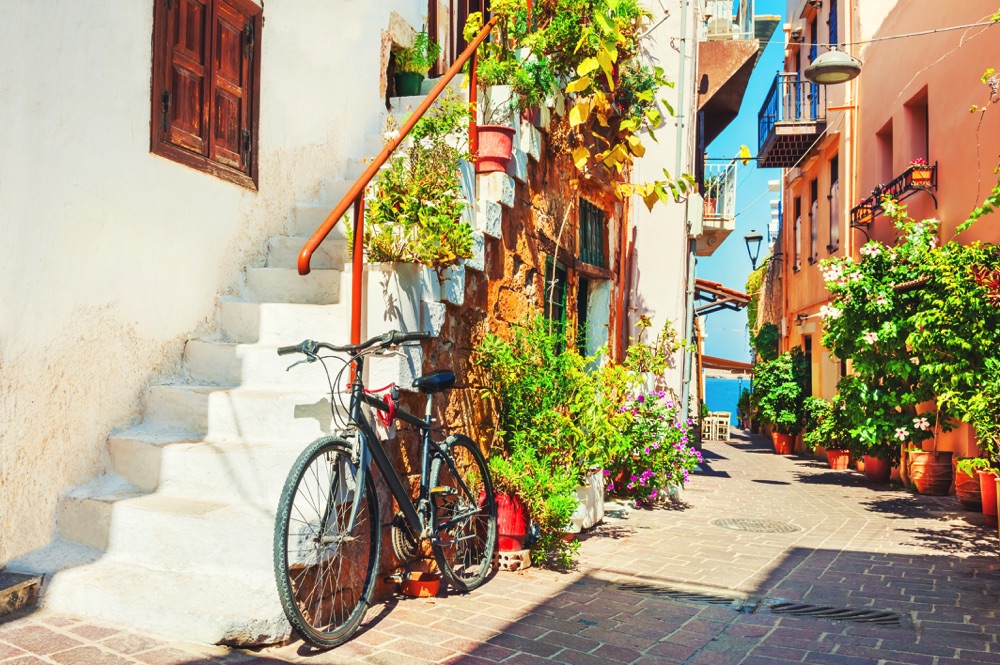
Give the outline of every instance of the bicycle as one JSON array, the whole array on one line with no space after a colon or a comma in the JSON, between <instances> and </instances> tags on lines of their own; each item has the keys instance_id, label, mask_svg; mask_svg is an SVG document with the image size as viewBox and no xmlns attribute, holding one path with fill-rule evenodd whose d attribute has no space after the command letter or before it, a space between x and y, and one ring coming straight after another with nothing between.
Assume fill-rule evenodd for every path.
<instances>
[{"instance_id":1,"label":"bicycle","mask_svg":"<svg viewBox=\"0 0 1000 665\"><path fill-rule=\"evenodd\" d=\"M366 391L363 378L365 356L386 353L393 347L430 338L430 334L390 332L357 345L338 346L309 340L276 350L279 355L301 353L307 357L289 366L320 361L327 373L335 422L343 427L335 435L319 438L304 449L291 468L279 500L274 533L274 571L281 603L289 622L307 642L322 648L332 648L350 639L366 615L376 585L381 551L381 510L370 466L373 461L400 508L390 525L392 548L404 566L417 558L421 541L428 540L442 574L460 592L481 586L491 569L496 542L496 504L489 468L476 442L458 433L442 439L431 415L433 396L453 386L456 375L448 370L435 370L415 380L413 386L428 396L424 419L395 407L399 389L394 387L385 401ZM414 502L390 461L371 418L371 411L370 406L419 430L421 441L419 488ZM335 388L348 368L352 368L347 422L338 415L336 404L344 405ZM332 381L325 360L336 359L345 363ZM335 355L319 355L321 349L348 356L347 361Z\"/></svg>"}]
</instances>

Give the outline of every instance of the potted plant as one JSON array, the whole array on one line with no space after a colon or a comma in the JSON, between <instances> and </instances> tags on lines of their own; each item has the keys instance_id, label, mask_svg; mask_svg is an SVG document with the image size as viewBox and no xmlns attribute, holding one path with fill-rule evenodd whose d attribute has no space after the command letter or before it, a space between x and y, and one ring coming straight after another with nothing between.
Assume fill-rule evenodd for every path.
<instances>
[{"instance_id":1,"label":"potted plant","mask_svg":"<svg viewBox=\"0 0 1000 665\"><path fill-rule=\"evenodd\" d=\"M420 94L421 85L428 72L434 65L441 51L441 47L431 39L425 30L417 33L411 46L399 48L393 53L396 70L394 76L397 96L416 96Z\"/></svg>"},{"instance_id":2,"label":"potted plant","mask_svg":"<svg viewBox=\"0 0 1000 665\"><path fill-rule=\"evenodd\" d=\"M932 179L932 171L926 159L922 158L917 158L910 162L909 170L910 184L915 187L930 187Z\"/></svg>"},{"instance_id":3,"label":"potted plant","mask_svg":"<svg viewBox=\"0 0 1000 665\"><path fill-rule=\"evenodd\" d=\"M805 360L800 348L781 354L775 360L758 363L755 367L755 386L754 393L757 413L762 422L771 426L775 453L786 455L793 453L794 437L802 431L803 425L804 381L806 374Z\"/></svg>"},{"instance_id":4,"label":"potted plant","mask_svg":"<svg viewBox=\"0 0 1000 665\"><path fill-rule=\"evenodd\" d=\"M955 486L956 496L963 507L967 510L979 512L983 512L985 508L981 489L980 476L980 470L988 480L990 475L995 475L995 470L988 459L980 457L961 458L956 461Z\"/></svg>"},{"instance_id":5,"label":"potted plant","mask_svg":"<svg viewBox=\"0 0 1000 665\"><path fill-rule=\"evenodd\" d=\"M751 393L748 388L743 388L738 399L737 406L737 411L739 415L740 422L743 429L750 429L752 417Z\"/></svg>"},{"instance_id":6,"label":"potted plant","mask_svg":"<svg viewBox=\"0 0 1000 665\"><path fill-rule=\"evenodd\" d=\"M718 175L705 178L703 185L704 213L705 217L712 217L716 216L718 205L718 201L721 196L722 178Z\"/></svg>"},{"instance_id":7,"label":"potted plant","mask_svg":"<svg viewBox=\"0 0 1000 665\"><path fill-rule=\"evenodd\" d=\"M846 405L841 404L837 397L831 402L820 398L808 397L804 401L805 429L802 442L811 452L823 447L830 468L836 470L847 470L850 459L850 453L848 449L849 435L843 415Z\"/></svg>"}]
</instances>

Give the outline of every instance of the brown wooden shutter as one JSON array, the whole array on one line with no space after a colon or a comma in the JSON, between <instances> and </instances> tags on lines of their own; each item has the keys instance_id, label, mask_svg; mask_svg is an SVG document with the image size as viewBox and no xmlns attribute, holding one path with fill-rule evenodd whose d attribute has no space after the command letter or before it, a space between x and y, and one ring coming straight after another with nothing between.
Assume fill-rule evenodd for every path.
<instances>
[{"instance_id":1,"label":"brown wooden shutter","mask_svg":"<svg viewBox=\"0 0 1000 665\"><path fill-rule=\"evenodd\" d=\"M246 172L251 158L250 108L252 96L252 58L254 50L254 18L242 12L230 0L218 0L213 38L214 54L212 66L213 115L209 159Z\"/></svg>"},{"instance_id":2,"label":"brown wooden shutter","mask_svg":"<svg viewBox=\"0 0 1000 665\"><path fill-rule=\"evenodd\" d=\"M210 10L206 0L174 0L166 2L166 58L168 63L161 101L167 119L166 134L165 138L168 142L200 154L205 154L208 136L207 73L209 50L208 30Z\"/></svg>"}]
</instances>

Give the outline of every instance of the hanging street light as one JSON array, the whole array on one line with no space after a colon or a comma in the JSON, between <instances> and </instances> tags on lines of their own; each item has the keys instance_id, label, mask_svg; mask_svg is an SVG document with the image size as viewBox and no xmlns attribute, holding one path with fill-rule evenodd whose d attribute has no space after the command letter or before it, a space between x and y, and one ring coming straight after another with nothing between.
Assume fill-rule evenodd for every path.
<instances>
[{"instance_id":1,"label":"hanging street light","mask_svg":"<svg viewBox=\"0 0 1000 665\"><path fill-rule=\"evenodd\" d=\"M834 49L817 57L804 71L804 75L808 80L821 85L827 85L843 83L856 78L861 72L861 62L847 53Z\"/></svg>"},{"instance_id":2,"label":"hanging street light","mask_svg":"<svg viewBox=\"0 0 1000 665\"><path fill-rule=\"evenodd\" d=\"M760 246L764 236L752 229L744 238L747 248L748 254L752 264L752 270L756 270L756 264L759 256Z\"/></svg>"}]
</instances>

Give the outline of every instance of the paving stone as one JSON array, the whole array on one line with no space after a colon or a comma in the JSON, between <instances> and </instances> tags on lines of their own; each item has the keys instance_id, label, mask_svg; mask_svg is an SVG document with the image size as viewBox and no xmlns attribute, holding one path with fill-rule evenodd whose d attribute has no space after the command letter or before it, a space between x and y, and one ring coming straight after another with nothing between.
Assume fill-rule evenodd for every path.
<instances>
[{"instance_id":1,"label":"paving stone","mask_svg":"<svg viewBox=\"0 0 1000 665\"><path fill-rule=\"evenodd\" d=\"M57 653L51 656L51 659L62 665L129 665L132 661L118 655L100 649L96 647L87 646L71 649ZM190 655L187 660L191 660Z\"/></svg>"},{"instance_id":2,"label":"paving stone","mask_svg":"<svg viewBox=\"0 0 1000 665\"><path fill-rule=\"evenodd\" d=\"M41 625L18 625L17 622L0 627L0 639L7 643L30 653L41 655L45 655L68 649L82 644L81 642Z\"/></svg>"}]
</instances>

